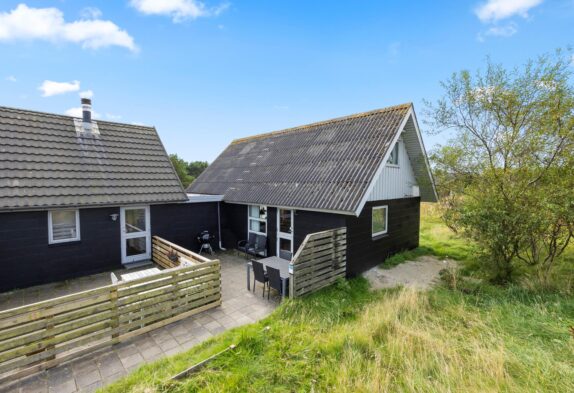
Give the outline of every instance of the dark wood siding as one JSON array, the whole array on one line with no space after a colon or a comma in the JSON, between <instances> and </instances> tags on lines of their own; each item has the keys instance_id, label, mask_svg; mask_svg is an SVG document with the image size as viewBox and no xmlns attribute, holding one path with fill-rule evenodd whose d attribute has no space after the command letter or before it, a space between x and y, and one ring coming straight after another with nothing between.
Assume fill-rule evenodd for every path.
<instances>
[{"instance_id":1,"label":"dark wood siding","mask_svg":"<svg viewBox=\"0 0 574 393\"><path fill-rule=\"evenodd\" d=\"M218 221L217 202L206 202L204 203L186 203L176 204L154 205L150 206L151 226L152 235L156 235L190 250L195 252L199 252L199 245L196 238L201 231L207 230L217 237L212 242L212 248L217 251L219 237L218 226Z\"/></svg>"},{"instance_id":2,"label":"dark wood siding","mask_svg":"<svg viewBox=\"0 0 574 393\"><path fill-rule=\"evenodd\" d=\"M0 214L0 291L60 280L103 271L121 266L120 229L119 219L115 222L110 219L110 214L119 214L119 208L80 209L80 241L48 245L48 220L46 211L7 213Z\"/></svg>"},{"instance_id":3,"label":"dark wood siding","mask_svg":"<svg viewBox=\"0 0 574 393\"><path fill-rule=\"evenodd\" d=\"M277 236L277 207L268 207L267 230L267 248L269 256L276 256L277 252L276 248Z\"/></svg>"},{"instance_id":4,"label":"dark wood siding","mask_svg":"<svg viewBox=\"0 0 574 393\"><path fill-rule=\"evenodd\" d=\"M347 276L353 276L363 272L376 265L381 263L389 256L397 252L418 247L419 242L420 212L420 198L406 198L400 199L368 202L359 217L347 217ZM388 205L388 233L377 238L372 238L371 228L372 214L372 206Z\"/></svg>"},{"instance_id":5,"label":"dark wood siding","mask_svg":"<svg viewBox=\"0 0 574 393\"><path fill-rule=\"evenodd\" d=\"M294 252L296 252L298 248L308 234L341 227L345 227L345 215L310 211L296 210L294 220Z\"/></svg>"},{"instance_id":6,"label":"dark wood siding","mask_svg":"<svg viewBox=\"0 0 574 393\"><path fill-rule=\"evenodd\" d=\"M247 238L247 205L239 204L230 204L222 202L220 207L222 240L223 246L228 249L235 249L238 241L243 240Z\"/></svg>"},{"instance_id":7,"label":"dark wood siding","mask_svg":"<svg viewBox=\"0 0 574 393\"><path fill-rule=\"evenodd\" d=\"M121 213L119 207L105 208L80 209L80 241L48 245L48 224L46 211L32 212L2 213L0 218L0 291L57 281L114 269L121 268L121 245L120 220L112 221L109 215ZM205 228L218 237L217 203L211 203L151 205L150 210L151 234L159 236L194 251L199 248L195 236ZM218 240L214 240L213 247L217 246Z\"/></svg>"}]
</instances>

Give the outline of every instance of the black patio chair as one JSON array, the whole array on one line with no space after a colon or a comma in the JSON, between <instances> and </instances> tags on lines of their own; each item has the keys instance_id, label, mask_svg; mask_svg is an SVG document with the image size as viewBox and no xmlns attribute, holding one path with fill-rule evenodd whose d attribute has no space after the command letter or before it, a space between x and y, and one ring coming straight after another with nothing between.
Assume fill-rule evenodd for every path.
<instances>
[{"instance_id":1,"label":"black patio chair","mask_svg":"<svg viewBox=\"0 0 574 393\"><path fill-rule=\"evenodd\" d=\"M282 290L282 284L281 280L280 271L277 269L267 266L268 290L268 301L270 298L270 292L271 288L275 289L279 294L279 295L283 295Z\"/></svg>"},{"instance_id":2,"label":"black patio chair","mask_svg":"<svg viewBox=\"0 0 574 393\"><path fill-rule=\"evenodd\" d=\"M254 277L253 292L255 292L256 283L260 281L263 285L263 292L262 297L264 297L265 287L267 283L268 285L268 278L264 270L263 264L254 260L252 260L252 266L254 274Z\"/></svg>"},{"instance_id":3,"label":"black patio chair","mask_svg":"<svg viewBox=\"0 0 574 393\"><path fill-rule=\"evenodd\" d=\"M251 251L255 254L253 255L259 256L262 254L267 257L267 238L266 236L257 234L254 248Z\"/></svg>"},{"instance_id":4,"label":"black patio chair","mask_svg":"<svg viewBox=\"0 0 574 393\"><path fill-rule=\"evenodd\" d=\"M248 250L253 248L255 247L256 235L258 234L253 233L249 233L248 238L247 240L242 240L237 243L237 249L243 252L244 252L246 259L248 256Z\"/></svg>"},{"instance_id":5,"label":"black patio chair","mask_svg":"<svg viewBox=\"0 0 574 393\"><path fill-rule=\"evenodd\" d=\"M267 254L267 240L266 236L253 233L249 233L249 237L248 240L243 240L239 242L237 248L245 253L246 260L249 255L257 256L261 256L262 253L265 257Z\"/></svg>"},{"instance_id":6,"label":"black patio chair","mask_svg":"<svg viewBox=\"0 0 574 393\"><path fill-rule=\"evenodd\" d=\"M279 255L280 258L283 259L290 261L291 261L292 257L292 253L290 251L280 250Z\"/></svg>"}]
</instances>

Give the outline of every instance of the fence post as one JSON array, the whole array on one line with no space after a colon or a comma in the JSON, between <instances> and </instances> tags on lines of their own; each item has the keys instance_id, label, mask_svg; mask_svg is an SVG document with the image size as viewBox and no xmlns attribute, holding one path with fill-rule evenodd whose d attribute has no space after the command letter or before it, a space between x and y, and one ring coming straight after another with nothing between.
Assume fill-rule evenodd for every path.
<instances>
[{"instance_id":1,"label":"fence post","mask_svg":"<svg viewBox=\"0 0 574 393\"><path fill-rule=\"evenodd\" d=\"M112 343L116 342L120 334L119 329L119 314L117 302L118 298L118 288L116 284L111 287L110 293L111 313L112 313L111 317Z\"/></svg>"},{"instance_id":2,"label":"fence post","mask_svg":"<svg viewBox=\"0 0 574 393\"><path fill-rule=\"evenodd\" d=\"M50 342L49 341L54 339L56 337L53 335L54 323L53 318L54 316L52 311L51 310L52 307L48 307L46 311L48 311L48 316L47 314L45 318L46 322L46 341ZM45 351L48 351L56 348L54 344L50 344L45 346ZM53 356L47 357L44 361L54 360L56 356L55 357L55 353Z\"/></svg>"}]
</instances>

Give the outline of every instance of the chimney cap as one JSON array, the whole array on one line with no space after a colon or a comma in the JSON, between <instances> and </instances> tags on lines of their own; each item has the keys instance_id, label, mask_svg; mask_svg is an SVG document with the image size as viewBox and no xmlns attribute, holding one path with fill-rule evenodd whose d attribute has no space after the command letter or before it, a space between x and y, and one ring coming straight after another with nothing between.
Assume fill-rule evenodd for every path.
<instances>
[{"instance_id":1,"label":"chimney cap","mask_svg":"<svg viewBox=\"0 0 574 393\"><path fill-rule=\"evenodd\" d=\"M86 104L91 105L91 99L89 98L81 98L81 104Z\"/></svg>"}]
</instances>

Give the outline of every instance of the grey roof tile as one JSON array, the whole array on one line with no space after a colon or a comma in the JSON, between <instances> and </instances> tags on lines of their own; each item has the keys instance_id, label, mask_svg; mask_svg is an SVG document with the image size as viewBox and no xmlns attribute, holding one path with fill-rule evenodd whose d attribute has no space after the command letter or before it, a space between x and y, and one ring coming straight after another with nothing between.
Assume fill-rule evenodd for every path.
<instances>
[{"instance_id":1,"label":"grey roof tile","mask_svg":"<svg viewBox=\"0 0 574 393\"><path fill-rule=\"evenodd\" d=\"M10 108L0 107L0 210L37 209L60 207L100 206L176 202L183 201L187 199L155 128L98 121L100 136L91 138L77 136L73 117Z\"/></svg>"},{"instance_id":2,"label":"grey roof tile","mask_svg":"<svg viewBox=\"0 0 574 393\"><path fill-rule=\"evenodd\" d=\"M188 187L188 193L223 194L225 201L334 211L353 214L357 209L400 126L412 107L410 103L369 112L236 140L231 143L209 167Z\"/></svg>"}]
</instances>

